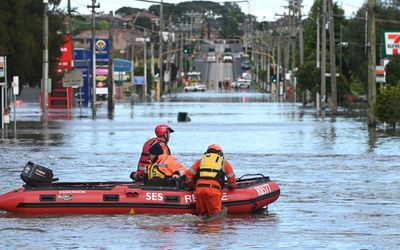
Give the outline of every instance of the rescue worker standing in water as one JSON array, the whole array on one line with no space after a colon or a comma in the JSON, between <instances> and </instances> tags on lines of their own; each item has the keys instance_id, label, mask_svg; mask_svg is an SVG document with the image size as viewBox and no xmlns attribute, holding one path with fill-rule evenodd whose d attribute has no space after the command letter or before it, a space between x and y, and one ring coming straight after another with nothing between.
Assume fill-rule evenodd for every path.
<instances>
[{"instance_id":1,"label":"rescue worker standing in water","mask_svg":"<svg viewBox=\"0 0 400 250\"><path fill-rule=\"evenodd\" d=\"M156 137L147 140L144 144L142 150L141 156L138 162L137 167L137 171L131 173L130 177L134 180L139 181L143 181L144 175L148 172L148 168L149 168L151 164L149 156L149 150L154 143L159 143L162 148L163 153L170 155L171 153L170 149L168 146L169 138L171 133L175 131L166 124L160 124L155 127L155 131Z\"/></svg>"},{"instance_id":2,"label":"rescue worker standing in water","mask_svg":"<svg viewBox=\"0 0 400 250\"><path fill-rule=\"evenodd\" d=\"M185 174L189 181L194 178L195 185L196 207L197 216L211 217L222 211L222 189L224 186L226 176L229 185L228 188L235 188L236 184L236 179L235 174L231 165L228 161L224 159L222 148L216 144L211 144L201 159L196 161L189 170Z\"/></svg>"},{"instance_id":3,"label":"rescue worker standing in water","mask_svg":"<svg viewBox=\"0 0 400 250\"><path fill-rule=\"evenodd\" d=\"M177 179L182 176L187 170L174 156L166 154L163 150L160 143L156 143L149 148L149 153L151 164L148 170L147 177L147 181L145 177L145 185L160 186L176 186L176 182L171 179Z\"/></svg>"}]
</instances>

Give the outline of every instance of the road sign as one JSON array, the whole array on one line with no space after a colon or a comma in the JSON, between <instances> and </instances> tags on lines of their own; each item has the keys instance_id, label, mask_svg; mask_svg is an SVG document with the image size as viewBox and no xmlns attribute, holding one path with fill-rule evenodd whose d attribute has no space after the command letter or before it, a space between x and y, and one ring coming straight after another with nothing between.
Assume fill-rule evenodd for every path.
<instances>
[{"instance_id":1,"label":"road sign","mask_svg":"<svg viewBox=\"0 0 400 250\"><path fill-rule=\"evenodd\" d=\"M148 42L151 40L149 38L139 37L134 40L137 42Z\"/></svg>"},{"instance_id":2,"label":"road sign","mask_svg":"<svg viewBox=\"0 0 400 250\"><path fill-rule=\"evenodd\" d=\"M325 73L325 77L331 77L331 73ZM335 76L338 77L341 75L338 73L336 73Z\"/></svg>"},{"instance_id":3,"label":"road sign","mask_svg":"<svg viewBox=\"0 0 400 250\"><path fill-rule=\"evenodd\" d=\"M132 70L132 65L131 61L124 59L115 58L113 62L114 64L114 72L131 72Z\"/></svg>"},{"instance_id":4,"label":"road sign","mask_svg":"<svg viewBox=\"0 0 400 250\"><path fill-rule=\"evenodd\" d=\"M386 77L385 66L378 65L377 67L376 65L376 82L380 83L384 83L386 82L385 75Z\"/></svg>"},{"instance_id":5,"label":"road sign","mask_svg":"<svg viewBox=\"0 0 400 250\"><path fill-rule=\"evenodd\" d=\"M0 56L0 86L5 85L5 58L2 56Z\"/></svg>"},{"instance_id":6,"label":"road sign","mask_svg":"<svg viewBox=\"0 0 400 250\"><path fill-rule=\"evenodd\" d=\"M13 76L13 80L12 84L13 90L14 95L19 95L19 77L17 76Z\"/></svg>"},{"instance_id":7,"label":"road sign","mask_svg":"<svg viewBox=\"0 0 400 250\"><path fill-rule=\"evenodd\" d=\"M82 87L83 85L83 76L82 71L78 70L73 70L66 73L63 78L63 87Z\"/></svg>"},{"instance_id":8,"label":"road sign","mask_svg":"<svg viewBox=\"0 0 400 250\"><path fill-rule=\"evenodd\" d=\"M137 85L144 85L145 83L145 81L144 76L134 76L134 83L132 84Z\"/></svg>"}]
</instances>

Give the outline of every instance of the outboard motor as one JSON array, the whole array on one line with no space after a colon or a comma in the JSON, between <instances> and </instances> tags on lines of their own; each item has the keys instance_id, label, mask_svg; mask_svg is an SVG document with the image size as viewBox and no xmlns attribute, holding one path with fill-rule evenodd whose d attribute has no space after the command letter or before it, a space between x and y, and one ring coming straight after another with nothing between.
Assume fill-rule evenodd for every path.
<instances>
[{"instance_id":1,"label":"outboard motor","mask_svg":"<svg viewBox=\"0 0 400 250\"><path fill-rule=\"evenodd\" d=\"M26 183L26 185L33 187L42 186L47 186L52 184L53 180L53 174L52 170L45 167L39 164L29 161L25 166L20 176L22 180Z\"/></svg>"}]
</instances>

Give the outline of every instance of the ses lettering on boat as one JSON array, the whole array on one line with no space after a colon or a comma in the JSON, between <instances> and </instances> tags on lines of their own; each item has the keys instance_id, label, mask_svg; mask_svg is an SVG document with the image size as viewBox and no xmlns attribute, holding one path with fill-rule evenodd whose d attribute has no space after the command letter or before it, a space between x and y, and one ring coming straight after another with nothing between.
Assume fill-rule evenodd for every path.
<instances>
[{"instance_id":1,"label":"ses lettering on boat","mask_svg":"<svg viewBox=\"0 0 400 250\"><path fill-rule=\"evenodd\" d=\"M152 192L148 192L147 194L146 192L146 200L153 201L162 201L164 198L163 193ZM187 203L192 203L196 201L196 198L194 193L186 195L184 195L184 202ZM224 191L222 194L222 201L226 201L228 200L226 191L225 193Z\"/></svg>"}]
</instances>

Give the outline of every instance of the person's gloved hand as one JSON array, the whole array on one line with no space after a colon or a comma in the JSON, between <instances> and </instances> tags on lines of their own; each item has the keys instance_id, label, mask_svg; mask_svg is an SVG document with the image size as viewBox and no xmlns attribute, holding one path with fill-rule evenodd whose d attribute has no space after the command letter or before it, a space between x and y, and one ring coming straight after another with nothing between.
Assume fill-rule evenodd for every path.
<instances>
[{"instance_id":1,"label":"person's gloved hand","mask_svg":"<svg viewBox=\"0 0 400 250\"><path fill-rule=\"evenodd\" d=\"M133 180L138 181L143 181L144 176L144 172L143 170L139 170L136 172L132 172L130 176Z\"/></svg>"},{"instance_id":2,"label":"person's gloved hand","mask_svg":"<svg viewBox=\"0 0 400 250\"><path fill-rule=\"evenodd\" d=\"M131 171L130 177L132 180L136 180L135 179L136 172L134 170L132 173Z\"/></svg>"}]
</instances>

